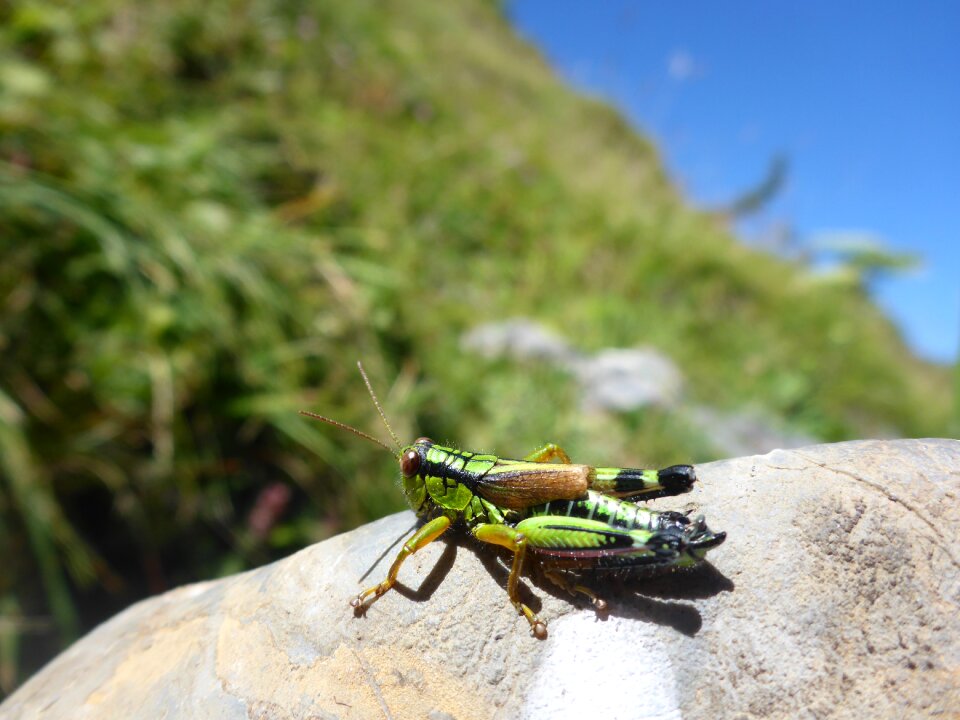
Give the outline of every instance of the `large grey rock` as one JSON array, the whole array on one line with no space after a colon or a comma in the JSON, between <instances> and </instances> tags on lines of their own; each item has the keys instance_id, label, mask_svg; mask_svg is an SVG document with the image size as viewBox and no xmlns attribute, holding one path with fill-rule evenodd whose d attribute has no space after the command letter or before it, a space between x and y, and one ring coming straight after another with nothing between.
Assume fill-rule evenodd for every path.
<instances>
[{"instance_id":1,"label":"large grey rock","mask_svg":"<svg viewBox=\"0 0 960 720\"><path fill-rule=\"evenodd\" d=\"M624 349L611 348L604 350L593 356L581 359L570 365L581 384L582 404L586 410L601 410L628 411L647 406L672 407L679 403L683 387L683 377L676 365L659 351L650 348Z\"/></svg>"},{"instance_id":2,"label":"large grey rock","mask_svg":"<svg viewBox=\"0 0 960 720\"><path fill-rule=\"evenodd\" d=\"M691 407L684 416L708 438L712 447L726 455L742 455L766 452L772 448L799 448L817 443L817 438L789 427L784 422L757 408L747 408L730 412L726 412L700 405Z\"/></svg>"},{"instance_id":3,"label":"large grey rock","mask_svg":"<svg viewBox=\"0 0 960 720\"><path fill-rule=\"evenodd\" d=\"M712 566L655 579L596 583L612 606L606 619L560 595L549 584L528 585L550 627L549 639L537 642L506 601L502 561L466 543L438 542L407 562L400 576L406 588L383 597L361 618L346 605L364 573L413 520L410 514L398 514L311 547L281 562L230 578L188 586L131 607L69 648L0 706L5 718L492 718L820 718L957 717L960 704L960 442L947 440L854 442L781 451L700 466L700 482L689 496L656 501L659 507L701 506L712 527L729 531L727 543L710 554ZM384 559L361 585L383 576L388 561Z\"/></svg>"},{"instance_id":4,"label":"large grey rock","mask_svg":"<svg viewBox=\"0 0 960 720\"><path fill-rule=\"evenodd\" d=\"M461 338L462 347L489 359L502 358L546 361L575 375L580 386L581 403L586 411L608 410L622 412L650 406L673 407L680 402L684 377L673 361L661 352L652 348L607 348L593 355L578 352L563 338L535 321L524 318L514 318L509 320L484 324L472 329Z\"/></svg>"},{"instance_id":5,"label":"large grey rock","mask_svg":"<svg viewBox=\"0 0 960 720\"><path fill-rule=\"evenodd\" d=\"M525 318L515 318L504 321L489 323L477 326L463 335L460 343L464 349L490 359L505 357L521 360L543 360L563 365L577 358L578 354L565 339L535 321Z\"/></svg>"}]
</instances>

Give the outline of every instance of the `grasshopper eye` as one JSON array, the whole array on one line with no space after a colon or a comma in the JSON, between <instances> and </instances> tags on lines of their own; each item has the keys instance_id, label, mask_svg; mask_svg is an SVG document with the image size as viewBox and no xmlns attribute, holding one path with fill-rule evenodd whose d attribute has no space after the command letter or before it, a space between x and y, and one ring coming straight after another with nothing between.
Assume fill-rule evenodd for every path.
<instances>
[{"instance_id":1,"label":"grasshopper eye","mask_svg":"<svg viewBox=\"0 0 960 720\"><path fill-rule=\"evenodd\" d=\"M432 445L433 441L427 437L420 437L413 443L416 445L425 444Z\"/></svg>"},{"instance_id":2,"label":"grasshopper eye","mask_svg":"<svg viewBox=\"0 0 960 720\"><path fill-rule=\"evenodd\" d=\"M414 450L409 450L401 456L400 465L403 476L409 478L415 475L419 470L421 462L420 455Z\"/></svg>"}]
</instances>

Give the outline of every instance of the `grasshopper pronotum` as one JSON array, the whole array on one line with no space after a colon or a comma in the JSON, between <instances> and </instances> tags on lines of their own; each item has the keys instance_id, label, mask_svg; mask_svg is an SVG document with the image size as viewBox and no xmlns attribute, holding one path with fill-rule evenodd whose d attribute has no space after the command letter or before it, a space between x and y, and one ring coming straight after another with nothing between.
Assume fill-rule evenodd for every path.
<instances>
[{"instance_id":1,"label":"grasshopper pronotum","mask_svg":"<svg viewBox=\"0 0 960 720\"><path fill-rule=\"evenodd\" d=\"M572 569L612 569L642 566L691 566L703 560L708 550L722 543L727 533L710 531L701 515L691 519L684 513L651 510L633 500L682 493L697 480L692 465L677 465L658 470L590 466L572 463L565 450L550 442L519 461L442 446L423 436L405 447L392 430L360 363L357 364L373 401L398 450L357 429L313 412L301 413L349 431L380 446L398 458L404 494L413 512L426 521L404 545L382 582L361 592L350 603L356 609L384 594L394 585L403 560L439 537L455 523L459 523L479 541L503 546L514 553L507 589L510 601L530 624L532 635L543 640L547 634L546 624L519 598L518 585L526 556L537 558L545 568L547 577L570 592L588 596L599 610L606 606L589 588L569 582L561 571Z\"/></svg>"}]
</instances>

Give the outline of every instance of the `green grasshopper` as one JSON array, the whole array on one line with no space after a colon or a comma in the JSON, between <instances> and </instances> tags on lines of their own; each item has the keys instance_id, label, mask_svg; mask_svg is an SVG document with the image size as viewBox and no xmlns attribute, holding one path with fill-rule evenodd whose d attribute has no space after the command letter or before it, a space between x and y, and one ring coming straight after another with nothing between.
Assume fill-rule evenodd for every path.
<instances>
[{"instance_id":1,"label":"green grasshopper","mask_svg":"<svg viewBox=\"0 0 960 720\"><path fill-rule=\"evenodd\" d=\"M727 533L710 531L702 515L691 520L686 513L652 510L633 501L687 492L697 479L692 465L677 465L658 470L590 466L572 463L565 450L550 442L519 461L442 446L423 436L404 447L390 426L361 364L357 365L378 412L397 447L397 453L380 440L343 423L304 410L302 414L346 430L376 444L398 457L405 498L418 517L426 521L404 544L383 581L361 592L349 603L360 611L394 586L403 561L458 523L479 541L505 547L514 554L507 585L508 597L518 612L527 619L533 636L543 640L547 635L546 625L519 597L519 581L527 554L539 560L547 578L573 594L584 594L601 611L607 605L588 588L570 581L568 570L646 567L689 567L703 560L708 550L722 544Z\"/></svg>"}]
</instances>

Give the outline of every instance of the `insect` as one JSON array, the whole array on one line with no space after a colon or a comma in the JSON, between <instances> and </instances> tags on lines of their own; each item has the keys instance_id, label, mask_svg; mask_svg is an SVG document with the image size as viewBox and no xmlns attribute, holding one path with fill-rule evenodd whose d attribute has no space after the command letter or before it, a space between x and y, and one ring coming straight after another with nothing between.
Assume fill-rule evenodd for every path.
<instances>
[{"instance_id":1,"label":"insect","mask_svg":"<svg viewBox=\"0 0 960 720\"><path fill-rule=\"evenodd\" d=\"M424 522L404 544L383 581L360 592L349 604L361 610L393 587L404 560L458 524L479 541L505 547L514 554L506 588L512 605L529 623L532 635L544 640L548 627L519 597L519 581L527 556L537 559L543 567L546 577L571 593L587 596L600 611L607 606L592 590L571 580L569 571L588 569L622 569L645 566L689 567L703 560L708 550L722 544L727 533L710 531L702 515L692 518L681 512L652 510L634 501L686 492L697 479L692 465L676 465L658 470L591 466L573 463L563 449L550 442L519 461L442 446L423 436L404 446L392 430L361 364L357 364L368 391L397 448L396 452L377 438L328 417L305 411L300 413L354 433L397 456L406 501Z\"/></svg>"}]
</instances>

